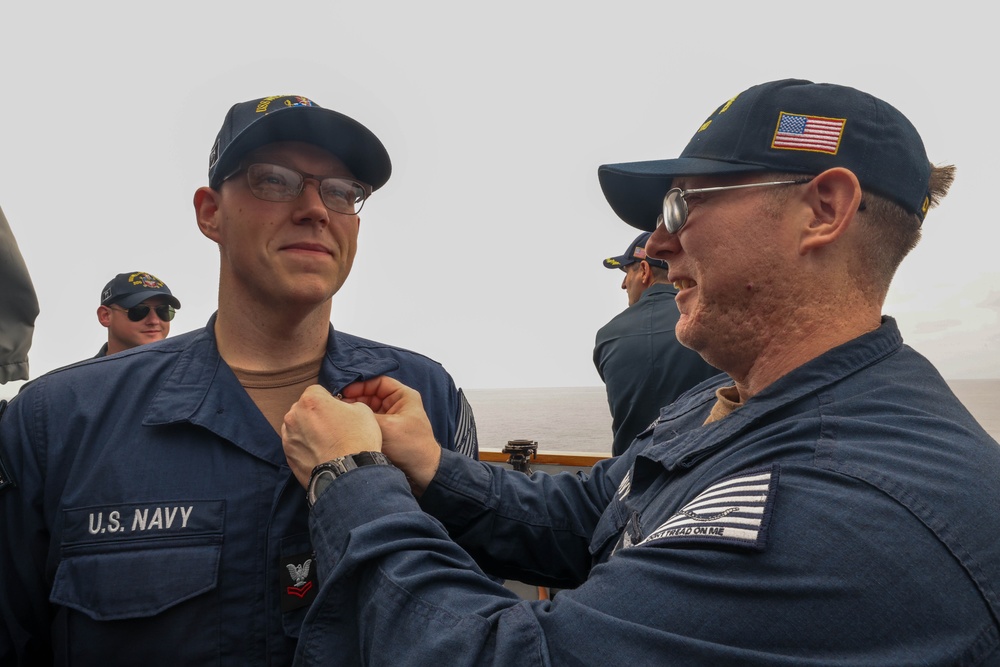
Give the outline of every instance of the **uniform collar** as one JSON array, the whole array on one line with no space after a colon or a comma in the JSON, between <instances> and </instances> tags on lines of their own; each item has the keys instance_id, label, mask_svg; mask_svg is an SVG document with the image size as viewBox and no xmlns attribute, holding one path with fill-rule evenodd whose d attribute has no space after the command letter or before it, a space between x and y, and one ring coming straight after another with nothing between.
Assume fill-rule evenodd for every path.
<instances>
[{"instance_id":1,"label":"uniform collar","mask_svg":"<svg viewBox=\"0 0 1000 667\"><path fill-rule=\"evenodd\" d=\"M206 429L259 457L279 465L285 463L279 437L259 412L228 366L219 355L214 333L215 313L205 328L173 340L181 348L171 370L157 389L142 422L144 426L152 426L188 422ZM331 324L326 352L320 372L319 383L333 393L338 393L346 384L388 373L400 366L394 359L380 357L335 331Z\"/></svg>"},{"instance_id":2,"label":"uniform collar","mask_svg":"<svg viewBox=\"0 0 1000 667\"><path fill-rule=\"evenodd\" d=\"M641 295L640 300L648 295L664 293L676 296L677 291L672 284L662 283L654 283L647 288Z\"/></svg>"},{"instance_id":3,"label":"uniform collar","mask_svg":"<svg viewBox=\"0 0 1000 667\"><path fill-rule=\"evenodd\" d=\"M717 389L733 381L724 375L695 393L687 395L662 411L653 432L652 443L638 456L647 458L668 469L691 466L699 460L757 425L775 412L811 394L816 394L847 377L880 361L902 348L902 338L894 319L884 315L879 328L832 349L786 374L722 420L701 427Z\"/></svg>"}]
</instances>

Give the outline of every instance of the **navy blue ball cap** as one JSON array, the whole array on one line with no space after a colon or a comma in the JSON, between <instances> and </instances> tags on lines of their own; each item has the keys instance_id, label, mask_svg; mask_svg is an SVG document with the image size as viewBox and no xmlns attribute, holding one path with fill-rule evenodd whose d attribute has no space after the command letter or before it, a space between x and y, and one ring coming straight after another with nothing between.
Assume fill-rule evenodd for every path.
<instances>
[{"instance_id":1,"label":"navy blue ball cap","mask_svg":"<svg viewBox=\"0 0 1000 667\"><path fill-rule=\"evenodd\" d=\"M383 144L368 128L351 118L338 112L323 108L307 98L293 95L279 95L234 104L227 114L210 153L209 164L209 184L214 190L239 167L240 161L247 153L263 145L280 141L301 141L324 148L341 160L357 179L371 186L374 192L387 182L391 173L391 161Z\"/></svg>"},{"instance_id":2,"label":"navy blue ball cap","mask_svg":"<svg viewBox=\"0 0 1000 667\"><path fill-rule=\"evenodd\" d=\"M118 274L106 284L101 294L101 305L108 305L115 304L127 309L137 305L150 298L157 296L164 296L167 302L176 309L180 309L181 305L179 300L173 296L170 290L164 282L151 274L144 272L135 271Z\"/></svg>"},{"instance_id":3,"label":"navy blue ball cap","mask_svg":"<svg viewBox=\"0 0 1000 667\"><path fill-rule=\"evenodd\" d=\"M611 269L624 269L630 265L644 260L652 266L663 268L668 268L667 262L662 259L647 257L645 247L648 241L651 236L651 232L643 232L631 243L623 254L618 256L608 258L602 261L605 267Z\"/></svg>"},{"instance_id":4,"label":"navy blue ball cap","mask_svg":"<svg viewBox=\"0 0 1000 667\"><path fill-rule=\"evenodd\" d=\"M603 165L597 171L602 190L615 213L634 228L654 231L657 217L662 211L662 200L675 177L766 172L787 172L814 175L838 166L851 170L865 189L891 199L922 220L929 207L929 185L931 165L918 132L905 116L891 105L867 93L849 87L787 78L754 86L724 103L701 125L678 158Z\"/></svg>"}]
</instances>

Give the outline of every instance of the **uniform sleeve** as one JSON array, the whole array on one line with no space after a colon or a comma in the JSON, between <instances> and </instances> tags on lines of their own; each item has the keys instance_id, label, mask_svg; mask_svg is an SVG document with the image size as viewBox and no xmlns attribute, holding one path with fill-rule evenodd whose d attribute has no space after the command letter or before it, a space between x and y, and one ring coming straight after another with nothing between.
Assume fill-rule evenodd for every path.
<instances>
[{"instance_id":1,"label":"uniform sleeve","mask_svg":"<svg viewBox=\"0 0 1000 667\"><path fill-rule=\"evenodd\" d=\"M295 665L351 665L546 666L554 664L650 664L650 632L644 627L657 571L644 566L621 578L622 569L599 568L580 590L563 590L552 601L525 601L484 575L466 551L451 540L443 526L417 506L400 471L388 467L374 466L354 470L337 479L314 507L309 524L322 588L303 625ZM643 644L644 658L630 647L631 660L621 651L622 642ZM628 613L633 600L647 602Z\"/></svg>"},{"instance_id":2,"label":"uniform sleeve","mask_svg":"<svg viewBox=\"0 0 1000 667\"><path fill-rule=\"evenodd\" d=\"M892 499L848 479L807 473L786 481L783 510L774 519L766 549L719 544L710 537L674 540L669 532L620 549L591 571L583 584L545 601L520 600L482 574L468 553L451 540L442 524L418 509L400 470L370 465L339 477L314 507L310 524L322 589L303 624L296 665L375 665L522 666L627 664L781 666L861 664L879 666L907 664L991 664L998 656L996 627L980 593L950 551ZM865 506L864 526L841 523L853 508L831 501L831 492L852 487L855 503ZM888 539L873 540L866 529L878 526Z\"/></svg>"},{"instance_id":3,"label":"uniform sleeve","mask_svg":"<svg viewBox=\"0 0 1000 667\"><path fill-rule=\"evenodd\" d=\"M420 500L421 507L444 525L449 535L472 556L490 574L531 584L564 588L576 586L587 577L592 561L590 542L604 510L620 482L617 468L608 473L610 460L597 464L590 475L536 473L531 476L443 452L437 475Z\"/></svg>"},{"instance_id":4,"label":"uniform sleeve","mask_svg":"<svg viewBox=\"0 0 1000 667\"><path fill-rule=\"evenodd\" d=\"M31 436L28 420L30 415L30 400L40 392L33 391L17 395L0 420L0 514L2 533L0 540L0 665L44 665L51 664L48 592L45 570L47 561L48 532L44 517L43 482L44 477L39 459L41 454Z\"/></svg>"},{"instance_id":5,"label":"uniform sleeve","mask_svg":"<svg viewBox=\"0 0 1000 667\"><path fill-rule=\"evenodd\" d=\"M28 351L31 344L35 320L39 312L38 302L29 273L12 232L4 215L0 209L0 350L0 384L10 381L28 379Z\"/></svg>"},{"instance_id":6,"label":"uniform sleeve","mask_svg":"<svg viewBox=\"0 0 1000 667\"><path fill-rule=\"evenodd\" d=\"M369 466L340 476L314 507L309 523L321 588L304 622L296 656L296 665L469 665L473 664L522 665L544 664L540 633L532 613L511 591L484 575L465 551L449 539L442 525L419 508L400 470L383 466ZM507 644L498 652L496 631L502 626Z\"/></svg>"}]
</instances>

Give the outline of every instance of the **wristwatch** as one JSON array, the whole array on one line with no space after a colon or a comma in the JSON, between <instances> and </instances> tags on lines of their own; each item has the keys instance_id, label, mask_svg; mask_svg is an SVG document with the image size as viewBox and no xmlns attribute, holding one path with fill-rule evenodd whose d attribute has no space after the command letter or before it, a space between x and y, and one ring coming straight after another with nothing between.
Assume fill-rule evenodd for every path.
<instances>
[{"instance_id":1,"label":"wristwatch","mask_svg":"<svg viewBox=\"0 0 1000 667\"><path fill-rule=\"evenodd\" d=\"M388 458L380 451L365 451L358 453L341 457L318 465L312 470L307 490L307 499L309 507L312 508L316 501L335 479L350 470L367 465L392 465Z\"/></svg>"}]
</instances>

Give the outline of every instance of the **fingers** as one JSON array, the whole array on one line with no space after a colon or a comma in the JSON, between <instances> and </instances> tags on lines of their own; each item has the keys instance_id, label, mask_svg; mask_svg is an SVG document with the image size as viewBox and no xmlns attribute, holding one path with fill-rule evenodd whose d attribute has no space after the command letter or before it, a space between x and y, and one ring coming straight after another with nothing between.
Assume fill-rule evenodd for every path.
<instances>
[{"instance_id":1,"label":"fingers","mask_svg":"<svg viewBox=\"0 0 1000 667\"><path fill-rule=\"evenodd\" d=\"M281 431L284 451L290 467L298 480L305 486L313 467L321 463L338 457L363 451L381 451L382 435L371 409L363 403L352 404L340 401L317 384L306 389L284 418Z\"/></svg>"},{"instance_id":2,"label":"fingers","mask_svg":"<svg viewBox=\"0 0 1000 667\"><path fill-rule=\"evenodd\" d=\"M311 410L320 410L325 405L332 402L338 402L338 399L332 395L322 385L312 385L306 388L300 397L298 403L302 409Z\"/></svg>"},{"instance_id":3,"label":"fingers","mask_svg":"<svg viewBox=\"0 0 1000 667\"><path fill-rule=\"evenodd\" d=\"M353 383L349 385L342 390L342 394L345 399L349 398L353 399L366 398L383 398L404 385L398 381L387 376L380 376L360 382Z\"/></svg>"},{"instance_id":4,"label":"fingers","mask_svg":"<svg viewBox=\"0 0 1000 667\"><path fill-rule=\"evenodd\" d=\"M423 411L423 407L419 392L387 376L380 376L369 380L350 384L342 390L342 395L345 402L352 403L357 402L366 404L374 412L380 414L394 414L408 410L418 410Z\"/></svg>"},{"instance_id":5,"label":"fingers","mask_svg":"<svg viewBox=\"0 0 1000 667\"><path fill-rule=\"evenodd\" d=\"M406 474L415 493L419 495L436 473L441 451L422 403L419 392L389 377L382 376L349 385L342 390L340 401L318 385L309 387L285 417L282 433L286 456L297 478L305 484L313 466L336 457L367 450L381 450Z\"/></svg>"}]
</instances>

